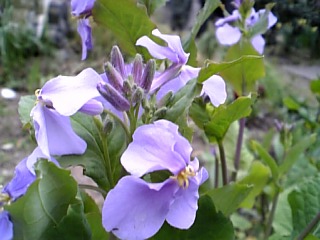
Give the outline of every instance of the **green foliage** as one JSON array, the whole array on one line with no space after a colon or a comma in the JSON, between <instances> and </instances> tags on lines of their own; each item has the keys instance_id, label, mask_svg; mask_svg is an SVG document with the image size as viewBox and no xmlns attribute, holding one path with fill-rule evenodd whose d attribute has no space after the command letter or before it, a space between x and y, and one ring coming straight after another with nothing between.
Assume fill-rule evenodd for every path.
<instances>
[{"instance_id":1,"label":"green foliage","mask_svg":"<svg viewBox=\"0 0 320 240\"><path fill-rule=\"evenodd\" d=\"M147 12L149 16L152 15L155 10L160 7L165 5L168 0L138 0L138 3L142 4L146 7L147 11Z\"/></svg>"},{"instance_id":2,"label":"green foliage","mask_svg":"<svg viewBox=\"0 0 320 240\"><path fill-rule=\"evenodd\" d=\"M31 111L34 106L36 102L36 96L34 95L26 95L28 96L23 96L20 98L18 110L21 122L24 128L28 128L31 127L31 119L30 115Z\"/></svg>"},{"instance_id":3,"label":"green foliage","mask_svg":"<svg viewBox=\"0 0 320 240\"><path fill-rule=\"evenodd\" d=\"M217 211L209 196L204 196L200 198L198 203L199 205L195 222L192 226L188 231L180 230L172 227L168 224L165 224L157 234L151 239L156 240L168 239L175 240L191 240L195 239L200 240L205 240L209 239L214 240L219 240L223 239L226 240L230 240L234 239L234 232L233 227L231 221L227 218L220 212Z\"/></svg>"},{"instance_id":4,"label":"green foliage","mask_svg":"<svg viewBox=\"0 0 320 240\"><path fill-rule=\"evenodd\" d=\"M99 24L105 27L109 30L113 32L117 39L121 48L122 49L132 56L139 52L138 47L134 44L136 44L137 39L145 35L151 37L151 32L156 26L152 23L144 9L137 6L135 1L131 0L121 0L117 1L109 0L98 0L95 4L93 11L94 20Z\"/></svg>"},{"instance_id":5,"label":"green foliage","mask_svg":"<svg viewBox=\"0 0 320 240\"><path fill-rule=\"evenodd\" d=\"M47 161L40 161L37 165L36 170L38 178L29 188L26 194L17 201L6 207L10 212L11 220L14 225L14 239L53 239L90 239L91 233L88 222L84 217L84 207L80 197L76 194L78 193L77 184L74 179L70 176L70 172L59 168L52 163Z\"/></svg>"}]
</instances>

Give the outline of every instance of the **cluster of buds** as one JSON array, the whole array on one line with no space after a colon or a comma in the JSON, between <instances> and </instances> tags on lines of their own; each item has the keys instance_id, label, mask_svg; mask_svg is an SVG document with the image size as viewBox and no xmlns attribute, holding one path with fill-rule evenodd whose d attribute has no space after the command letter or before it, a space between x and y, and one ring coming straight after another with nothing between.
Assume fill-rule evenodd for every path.
<instances>
[{"instance_id":1,"label":"cluster of buds","mask_svg":"<svg viewBox=\"0 0 320 240\"><path fill-rule=\"evenodd\" d=\"M141 55L137 54L132 64L125 65L123 57L118 47L114 46L111 52L110 62L106 62L104 66L105 70L106 81L98 84L97 87L98 90L103 97L119 111L127 111L138 104L140 104L150 90L152 82L154 78L155 72L155 60L149 60L144 66L143 60Z\"/></svg>"}]
</instances>

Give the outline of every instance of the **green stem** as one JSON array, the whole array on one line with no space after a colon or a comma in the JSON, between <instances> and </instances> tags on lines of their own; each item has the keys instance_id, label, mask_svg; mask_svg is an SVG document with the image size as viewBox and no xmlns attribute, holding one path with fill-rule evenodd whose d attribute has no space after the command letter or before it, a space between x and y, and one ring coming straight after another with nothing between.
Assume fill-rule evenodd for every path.
<instances>
[{"instance_id":1,"label":"green stem","mask_svg":"<svg viewBox=\"0 0 320 240\"><path fill-rule=\"evenodd\" d=\"M79 184L78 186L83 189L91 190L101 193L103 196L104 198L107 194L108 193L104 190L96 186L85 184Z\"/></svg>"},{"instance_id":2,"label":"green stem","mask_svg":"<svg viewBox=\"0 0 320 240\"><path fill-rule=\"evenodd\" d=\"M108 180L110 184L110 187L113 188L115 186L114 183L112 172L111 162L110 159L108 147L107 140L107 136L105 134L101 133L100 134L101 141L103 145L103 155L105 162L105 164L107 175Z\"/></svg>"},{"instance_id":3,"label":"green stem","mask_svg":"<svg viewBox=\"0 0 320 240\"><path fill-rule=\"evenodd\" d=\"M276 191L276 193L274 197L272 202L272 206L268 221L267 223L265 235L265 239L268 239L269 235L270 236L272 228L272 224L275 212L277 205L278 200L280 191L279 190L278 188Z\"/></svg>"},{"instance_id":4,"label":"green stem","mask_svg":"<svg viewBox=\"0 0 320 240\"><path fill-rule=\"evenodd\" d=\"M223 144L221 140L218 141L218 142L220 157L221 165L222 175L223 185L227 185L228 181L227 173L227 169L225 153Z\"/></svg>"},{"instance_id":5,"label":"green stem","mask_svg":"<svg viewBox=\"0 0 320 240\"><path fill-rule=\"evenodd\" d=\"M116 115L110 111L106 110L104 110L104 112L110 115L119 123L120 123L120 124L124 130L129 140L131 136L130 135L129 129L128 128L126 124L125 126L125 123Z\"/></svg>"},{"instance_id":6,"label":"green stem","mask_svg":"<svg viewBox=\"0 0 320 240\"><path fill-rule=\"evenodd\" d=\"M320 212L317 213L317 214L312 220L300 234L297 238L297 240L301 240L305 239L305 238L320 221Z\"/></svg>"}]
</instances>

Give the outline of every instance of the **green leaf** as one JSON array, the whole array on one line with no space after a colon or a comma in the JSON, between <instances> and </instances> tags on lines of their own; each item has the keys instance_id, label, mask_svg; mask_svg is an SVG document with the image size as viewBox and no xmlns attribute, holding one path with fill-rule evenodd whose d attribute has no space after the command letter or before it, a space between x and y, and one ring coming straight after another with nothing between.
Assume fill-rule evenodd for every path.
<instances>
[{"instance_id":1,"label":"green leaf","mask_svg":"<svg viewBox=\"0 0 320 240\"><path fill-rule=\"evenodd\" d=\"M231 221L227 218L221 213L216 211L215 207L211 200L209 196L204 196L199 199L199 207L197 211L196 219L194 223L189 230L182 230L171 227L169 224L165 223L157 234L150 239L157 240L169 239L172 240L195 240L193 239L202 240L222 240L234 240L234 230Z\"/></svg>"},{"instance_id":2,"label":"green leaf","mask_svg":"<svg viewBox=\"0 0 320 240\"><path fill-rule=\"evenodd\" d=\"M138 7L135 1L131 0L119 0L115 1L111 0L97 0L94 6L93 11L93 17L95 21L105 27L109 30L113 32L117 39L121 48L131 55L135 55L138 51L136 44L137 39L145 35L151 37L151 32L156 26L151 21L146 13L145 9Z\"/></svg>"},{"instance_id":3,"label":"green leaf","mask_svg":"<svg viewBox=\"0 0 320 240\"><path fill-rule=\"evenodd\" d=\"M310 87L311 91L315 94L320 94L320 79L316 80L310 82Z\"/></svg>"},{"instance_id":4,"label":"green leaf","mask_svg":"<svg viewBox=\"0 0 320 240\"><path fill-rule=\"evenodd\" d=\"M286 97L283 99L283 103L289 110L293 110L298 111L301 106L298 102L297 102L291 97Z\"/></svg>"},{"instance_id":5,"label":"green leaf","mask_svg":"<svg viewBox=\"0 0 320 240\"><path fill-rule=\"evenodd\" d=\"M267 31L268 27L268 18L270 11L270 9L266 9L264 13L259 17L258 21L254 24L250 30L248 38L250 39L255 36L258 35L264 34Z\"/></svg>"},{"instance_id":6,"label":"green leaf","mask_svg":"<svg viewBox=\"0 0 320 240\"><path fill-rule=\"evenodd\" d=\"M185 115L188 111L190 107L195 96L199 95L200 91L200 89L198 85L197 84L196 79L192 79L194 80L191 80L181 89L174 95L173 99L168 106L168 109L164 118L173 122L177 122L180 117Z\"/></svg>"},{"instance_id":7,"label":"green leaf","mask_svg":"<svg viewBox=\"0 0 320 240\"><path fill-rule=\"evenodd\" d=\"M77 184L71 175L69 171L61 169L51 162L42 160L37 163L36 170L38 177L36 181L31 185L25 195L10 205L5 208L10 212L11 220L14 225L14 239L36 239L44 239L48 240L61 239L90 239L91 235L90 229L83 212L83 205L81 200L77 195Z\"/></svg>"},{"instance_id":8,"label":"green leaf","mask_svg":"<svg viewBox=\"0 0 320 240\"><path fill-rule=\"evenodd\" d=\"M244 55L235 60L230 61L226 62L219 62L207 61L206 63L206 67L202 68L199 73L198 80L198 82L202 82L206 80L215 74L221 73L225 71L230 68L232 68L239 64L250 63L254 64L254 61L260 60L264 57L263 56L257 55Z\"/></svg>"},{"instance_id":9,"label":"green leaf","mask_svg":"<svg viewBox=\"0 0 320 240\"><path fill-rule=\"evenodd\" d=\"M311 145L315 143L316 139L316 134L311 134L313 135L302 137L304 138L300 139L298 143L297 143L289 149L283 162L279 167L279 171L281 175L282 175L286 174L293 165L298 159L300 155L304 153L306 149L310 147Z\"/></svg>"},{"instance_id":10,"label":"green leaf","mask_svg":"<svg viewBox=\"0 0 320 240\"><path fill-rule=\"evenodd\" d=\"M143 4L146 8L149 16L153 14L153 13L156 9L165 5L168 0L138 0L138 3Z\"/></svg>"},{"instance_id":11,"label":"green leaf","mask_svg":"<svg viewBox=\"0 0 320 240\"><path fill-rule=\"evenodd\" d=\"M234 60L246 55L253 56L258 56L254 61L244 61L238 64L236 64L220 72L220 74L224 80L228 82L232 85L235 92L240 96L246 94L250 92L255 91L255 84L257 80L265 76L265 70L264 65L263 58L257 58L260 56L252 46L250 42L243 40L229 48L227 53L225 57L226 62L234 61Z\"/></svg>"},{"instance_id":12,"label":"green leaf","mask_svg":"<svg viewBox=\"0 0 320 240\"><path fill-rule=\"evenodd\" d=\"M297 237L307 226L316 216L319 212L320 208L320 173L318 176L308 179L300 184L299 183L299 188L291 192L288 197L288 200L291 208L293 220L293 232L291 236L293 238ZM320 223L318 222L314 229L310 233L317 237L320 237Z\"/></svg>"},{"instance_id":13,"label":"green leaf","mask_svg":"<svg viewBox=\"0 0 320 240\"><path fill-rule=\"evenodd\" d=\"M196 66L197 49L195 43L195 38L201 27L206 20L213 12L219 5L221 2L218 0L207 0L205 3L204 7L202 8L197 16L197 18L189 36L186 38L183 44L183 47L186 52L190 54L188 62L188 65L195 66Z\"/></svg>"},{"instance_id":14,"label":"green leaf","mask_svg":"<svg viewBox=\"0 0 320 240\"><path fill-rule=\"evenodd\" d=\"M276 160L260 145L261 144L255 141L252 141L251 143L254 150L257 151L257 152L261 158L269 167L271 171L272 176L274 179L274 181L277 181L279 176L279 169L277 165Z\"/></svg>"},{"instance_id":15,"label":"green leaf","mask_svg":"<svg viewBox=\"0 0 320 240\"><path fill-rule=\"evenodd\" d=\"M240 97L230 104L228 106L222 105L215 109L214 114L209 122L204 125L204 129L206 134L209 138L211 142L216 140L219 141L223 139L229 127L233 122L238 120L251 114L251 106L253 102L254 98L250 96L248 97Z\"/></svg>"},{"instance_id":16,"label":"green leaf","mask_svg":"<svg viewBox=\"0 0 320 240\"><path fill-rule=\"evenodd\" d=\"M252 189L249 194L243 202L239 205L243 208L252 208L255 202L255 198L260 194L266 185L268 181L270 174L269 168L265 166L260 162L256 161L254 161L249 171L248 175L239 181L240 184L245 184L249 186L252 186Z\"/></svg>"},{"instance_id":17,"label":"green leaf","mask_svg":"<svg viewBox=\"0 0 320 240\"><path fill-rule=\"evenodd\" d=\"M30 115L32 109L35 105L36 101L36 96L34 95L28 95L26 96L22 96L20 99L19 103L18 110L23 127L27 128L32 125L31 124L32 121Z\"/></svg>"},{"instance_id":18,"label":"green leaf","mask_svg":"<svg viewBox=\"0 0 320 240\"><path fill-rule=\"evenodd\" d=\"M252 189L252 187L246 184L233 183L228 185L227 185L220 188L213 189L207 192L206 195L208 195L212 200L217 210L217 211L221 211L225 216L228 216L234 212L238 209L243 200L247 198L249 194Z\"/></svg>"}]
</instances>

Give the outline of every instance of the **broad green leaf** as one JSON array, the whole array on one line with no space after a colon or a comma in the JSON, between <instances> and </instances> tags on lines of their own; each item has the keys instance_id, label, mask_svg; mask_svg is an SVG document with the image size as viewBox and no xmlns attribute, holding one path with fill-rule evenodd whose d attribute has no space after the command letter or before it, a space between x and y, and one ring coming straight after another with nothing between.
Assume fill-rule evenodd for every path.
<instances>
[{"instance_id":1,"label":"broad green leaf","mask_svg":"<svg viewBox=\"0 0 320 240\"><path fill-rule=\"evenodd\" d=\"M93 9L93 17L95 21L105 27L109 30L113 32L117 39L121 48L131 55L135 55L138 51L136 44L137 39L145 35L151 37L151 32L156 26L151 21L146 13L145 9L138 7L135 1L131 0L97 0Z\"/></svg>"},{"instance_id":2,"label":"broad green leaf","mask_svg":"<svg viewBox=\"0 0 320 240\"><path fill-rule=\"evenodd\" d=\"M240 207L245 208L252 208L255 202L255 198L260 194L266 185L268 181L270 174L269 168L265 166L260 162L256 161L255 160L252 164L251 168L249 171L248 175L239 181L240 184L245 184L249 186L252 186L252 189L249 194L246 198L241 204Z\"/></svg>"},{"instance_id":3,"label":"broad green leaf","mask_svg":"<svg viewBox=\"0 0 320 240\"><path fill-rule=\"evenodd\" d=\"M293 190L289 195L288 198L292 213L293 225L293 232L291 236L293 238L297 237L307 226L319 213L320 207L320 176L319 173L317 177L310 178L305 181L300 183L298 189ZM319 221L311 233L312 234L317 237L320 237L320 224Z\"/></svg>"},{"instance_id":4,"label":"broad green leaf","mask_svg":"<svg viewBox=\"0 0 320 240\"><path fill-rule=\"evenodd\" d=\"M214 205L211 200L209 196L204 196L199 199L199 207L197 211L196 219L194 223L189 230L182 230L175 228L171 227L169 224L165 223L157 234L150 239L157 240L169 239L172 240L209 240L234 240L234 230L231 221L227 218L220 212L216 210Z\"/></svg>"},{"instance_id":5,"label":"broad green leaf","mask_svg":"<svg viewBox=\"0 0 320 240\"><path fill-rule=\"evenodd\" d=\"M239 229L242 231L245 231L250 229L251 227L252 229L252 223L243 216L236 212L230 216L230 218L233 224L234 228Z\"/></svg>"},{"instance_id":6,"label":"broad green leaf","mask_svg":"<svg viewBox=\"0 0 320 240\"><path fill-rule=\"evenodd\" d=\"M265 76L265 72L264 63L262 58L258 58L253 61L244 61L238 64L236 64L220 72L220 74L224 80L228 82L232 85L235 92L240 96L246 94L250 92L255 91L255 85L257 80ZM260 56L252 46L250 42L244 40L230 47L225 57L224 61L229 62L239 58L246 55L259 57Z\"/></svg>"},{"instance_id":7,"label":"broad green leaf","mask_svg":"<svg viewBox=\"0 0 320 240\"><path fill-rule=\"evenodd\" d=\"M320 94L320 79L316 80L310 82L310 87L311 91L315 94Z\"/></svg>"},{"instance_id":8,"label":"broad green leaf","mask_svg":"<svg viewBox=\"0 0 320 240\"><path fill-rule=\"evenodd\" d=\"M219 188L213 189L211 190L206 193L212 200L217 210L217 211L221 211L225 216L228 216L237 210L240 206L244 199L246 199L253 187L246 184L232 183L230 184Z\"/></svg>"},{"instance_id":9,"label":"broad green leaf","mask_svg":"<svg viewBox=\"0 0 320 240\"><path fill-rule=\"evenodd\" d=\"M240 97L230 104L226 106L222 105L215 109L214 114L211 119L204 127L205 133L209 137L210 141L215 141L215 140L219 141L223 139L229 127L233 122L238 120L251 114L251 106L254 99L250 96L248 97Z\"/></svg>"},{"instance_id":10,"label":"broad green leaf","mask_svg":"<svg viewBox=\"0 0 320 240\"><path fill-rule=\"evenodd\" d=\"M301 106L300 104L295 101L292 97L286 97L283 99L283 103L289 110L293 110L298 111Z\"/></svg>"},{"instance_id":11,"label":"broad green leaf","mask_svg":"<svg viewBox=\"0 0 320 240\"><path fill-rule=\"evenodd\" d=\"M51 162L42 160L37 163L36 170L38 177L36 181L31 185L25 195L5 208L10 212L11 220L14 225L14 239L24 240L33 239L44 239L48 240L61 239L90 239L91 235L90 229L87 221L84 215L82 200L77 195L77 184L71 175L69 171L61 169Z\"/></svg>"},{"instance_id":12,"label":"broad green leaf","mask_svg":"<svg viewBox=\"0 0 320 240\"><path fill-rule=\"evenodd\" d=\"M101 212L99 208L94 201L86 192L82 191L81 190L81 195L84 206L84 212L87 220L90 226L92 233L92 240L107 240L109 236L107 232L105 230L102 225L102 217Z\"/></svg>"},{"instance_id":13,"label":"broad green leaf","mask_svg":"<svg viewBox=\"0 0 320 240\"><path fill-rule=\"evenodd\" d=\"M211 61L207 61L206 63L206 67L202 68L199 73L198 80L198 82L202 82L206 80L215 74L221 73L230 68L232 68L239 64L250 63L254 64L255 61L260 60L264 57L263 56L257 55L243 55L245 56L241 56L237 59L226 62L219 62L221 63Z\"/></svg>"},{"instance_id":14,"label":"broad green leaf","mask_svg":"<svg viewBox=\"0 0 320 240\"><path fill-rule=\"evenodd\" d=\"M283 162L279 167L279 171L281 175L286 174L293 165L298 159L300 155L304 153L306 149L310 147L311 145L315 143L316 139L316 134L311 134L313 135L306 136L299 140L299 142L297 143L289 149Z\"/></svg>"},{"instance_id":15,"label":"broad green leaf","mask_svg":"<svg viewBox=\"0 0 320 240\"><path fill-rule=\"evenodd\" d=\"M181 89L174 95L173 99L168 106L168 109L164 118L171 121L175 123L180 117L185 115L188 111L189 107L190 107L195 96L199 95L200 91L200 89L198 85L197 84L196 79L192 79L194 80L191 80Z\"/></svg>"},{"instance_id":16,"label":"broad green leaf","mask_svg":"<svg viewBox=\"0 0 320 240\"><path fill-rule=\"evenodd\" d=\"M195 45L195 39L201 27L208 17L212 14L215 9L219 6L220 2L219 0L207 0L205 3L204 7L202 8L197 16L197 18L193 27L189 35L184 42L183 47L186 52L191 53L189 57L188 64L192 66L196 66L196 61L197 53Z\"/></svg>"},{"instance_id":17,"label":"broad green leaf","mask_svg":"<svg viewBox=\"0 0 320 240\"><path fill-rule=\"evenodd\" d=\"M33 95L29 95L25 96L22 96L20 99L19 103L18 110L23 127L29 128L27 127L30 126L32 121L30 115L32 109L35 105L36 101L36 97Z\"/></svg>"},{"instance_id":18,"label":"broad green leaf","mask_svg":"<svg viewBox=\"0 0 320 240\"><path fill-rule=\"evenodd\" d=\"M201 129L203 129L205 125L206 124L210 121L213 109L207 109L208 104L207 106L206 102L205 104L202 97L198 98L197 98L193 101L189 111L189 115L197 126Z\"/></svg>"},{"instance_id":19,"label":"broad green leaf","mask_svg":"<svg viewBox=\"0 0 320 240\"><path fill-rule=\"evenodd\" d=\"M165 5L168 0L138 0L138 3L143 4L146 8L149 16L152 15L155 10L160 7Z\"/></svg>"},{"instance_id":20,"label":"broad green leaf","mask_svg":"<svg viewBox=\"0 0 320 240\"><path fill-rule=\"evenodd\" d=\"M277 165L276 161L257 141L252 141L251 143L254 150L257 151L257 152L263 161L264 162L268 165L271 171L272 175L272 176L274 179L274 181L277 181L279 176L279 169Z\"/></svg>"}]
</instances>

